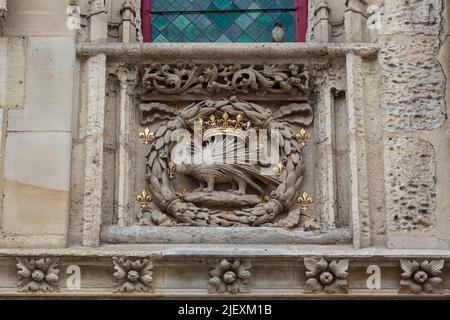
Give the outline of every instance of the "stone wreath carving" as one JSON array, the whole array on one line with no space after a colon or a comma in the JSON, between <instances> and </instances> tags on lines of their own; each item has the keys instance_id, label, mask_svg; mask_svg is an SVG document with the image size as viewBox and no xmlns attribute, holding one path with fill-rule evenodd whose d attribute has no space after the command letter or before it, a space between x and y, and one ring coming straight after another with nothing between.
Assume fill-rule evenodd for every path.
<instances>
[{"instance_id":1,"label":"stone wreath carving","mask_svg":"<svg viewBox=\"0 0 450 320\"><path fill-rule=\"evenodd\" d=\"M417 294L422 292L431 293L438 293L441 289L442 278L439 276L444 265L444 260L426 260L420 263L414 260L412 261L405 259L400 259L400 265L403 272L401 275L399 293L413 293Z\"/></svg>"},{"instance_id":2,"label":"stone wreath carving","mask_svg":"<svg viewBox=\"0 0 450 320\"><path fill-rule=\"evenodd\" d=\"M304 262L306 270L305 275L308 278L305 283L305 293L319 293L323 291L330 294L337 293L348 293L347 284L347 278L348 274L347 272L349 264L349 260L345 259L341 260L334 260L329 263L321 257L314 258L305 258Z\"/></svg>"},{"instance_id":3,"label":"stone wreath carving","mask_svg":"<svg viewBox=\"0 0 450 320\"><path fill-rule=\"evenodd\" d=\"M153 277L152 279L153 271L153 262L148 259L141 259L131 260L126 258L116 257L112 257L115 272L113 274L115 281L113 289L114 293L148 292L152 290Z\"/></svg>"},{"instance_id":4,"label":"stone wreath carving","mask_svg":"<svg viewBox=\"0 0 450 320\"><path fill-rule=\"evenodd\" d=\"M306 94L310 88L310 77L307 66L302 65L292 64L287 66L275 65L242 65L237 64L227 65L223 64L211 65L203 64L199 65L193 64L151 64L146 67L142 80L143 93L176 94L185 93L198 94L226 93L231 94L253 92L259 95L272 94L290 94L294 95L299 93Z\"/></svg>"},{"instance_id":5,"label":"stone wreath carving","mask_svg":"<svg viewBox=\"0 0 450 320\"><path fill-rule=\"evenodd\" d=\"M211 277L209 281L208 293L227 293L236 294L240 293L244 294L250 292L248 285L249 280L251 275L250 271L251 265L250 261L242 261L238 260L230 261L226 259L222 259L210 272Z\"/></svg>"},{"instance_id":6,"label":"stone wreath carving","mask_svg":"<svg viewBox=\"0 0 450 320\"><path fill-rule=\"evenodd\" d=\"M304 168L301 149L292 125L303 126L310 125L313 119L311 105L304 103L293 103L273 111L250 102L240 101L233 97L214 101L207 100L192 104L180 110L160 103L141 104L142 124L147 125L157 120L166 120L154 134L146 156L147 182L156 207L143 209L138 215L139 224L206 226L285 226L294 227L298 222L298 210L288 211L294 204L303 179ZM172 151L187 130L191 130L199 121L203 127L208 128L211 135L223 134L240 135L249 127L279 132L277 146L280 156L280 161L275 168L268 168L264 159L254 165L234 164L217 164L205 161L198 164L174 164L172 160ZM198 189L176 192L170 180L177 175L187 176L195 179L198 185ZM210 140L201 147L200 154L204 158L211 154L210 149L216 150L217 142ZM216 188L218 183L230 184L231 190L221 191ZM273 172L269 175L261 174L262 167ZM253 189L256 194L250 194L249 188ZM289 214L281 219L277 219L284 214ZM293 218L297 223L292 223ZM242 137L241 142L246 139Z\"/></svg>"},{"instance_id":7,"label":"stone wreath carving","mask_svg":"<svg viewBox=\"0 0 450 320\"><path fill-rule=\"evenodd\" d=\"M39 259L21 258L17 258L17 274L19 278L18 287L18 292L51 292L58 291L59 270L58 268L59 258L43 258Z\"/></svg>"}]
</instances>

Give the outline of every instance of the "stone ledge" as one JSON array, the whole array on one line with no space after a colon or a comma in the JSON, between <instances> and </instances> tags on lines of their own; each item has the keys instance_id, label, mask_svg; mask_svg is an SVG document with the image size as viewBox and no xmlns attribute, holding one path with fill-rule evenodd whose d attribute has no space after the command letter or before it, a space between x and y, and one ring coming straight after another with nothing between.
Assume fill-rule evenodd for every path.
<instances>
[{"instance_id":1,"label":"stone ledge","mask_svg":"<svg viewBox=\"0 0 450 320\"><path fill-rule=\"evenodd\" d=\"M136 244L132 245L124 244L120 245L104 245L94 248L77 246L61 249L12 249L0 248L0 257L28 256L41 257L58 257L95 258L116 256L141 257L147 256L173 258L183 258L228 257L282 258L290 259L308 256L319 256L349 258L364 261L393 261L400 258L421 259L443 259L450 260L450 250L444 249L391 249L383 247L375 247L359 249L349 245L273 245L269 244L265 245L259 244L248 245L224 244Z\"/></svg>"},{"instance_id":2,"label":"stone ledge","mask_svg":"<svg viewBox=\"0 0 450 320\"><path fill-rule=\"evenodd\" d=\"M136 43L132 44L110 43L77 43L77 55L84 57L92 56L101 53L118 60L133 61L144 59L148 59L154 62L188 61L191 63L206 61L220 61L224 63L240 61L248 61L254 63L257 61L268 63L271 61L278 64L284 61L291 61L291 63L303 58L321 58L343 56L349 53L353 53L365 57L375 56L378 51L378 46L373 44L363 43L284 43L280 44L268 43L237 44L199 43L174 43L142 44Z\"/></svg>"},{"instance_id":3,"label":"stone ledge","mask_svg":"<svg viewBox=\"0 0 450 320\"><path fill-rule=\"evenodd\" d=\"M100 240L106 243L197 243L208 243L265 244L350 244L353 236L348 229L334 229L326 231L313 231L306 232L302 230L286 230L281 228L269 227L260 227L256 228L238 227L221 228L207 227L160 227L134 226L122 227L115 225L106 225L101 228Z\"/></svg>"}]
</instances>

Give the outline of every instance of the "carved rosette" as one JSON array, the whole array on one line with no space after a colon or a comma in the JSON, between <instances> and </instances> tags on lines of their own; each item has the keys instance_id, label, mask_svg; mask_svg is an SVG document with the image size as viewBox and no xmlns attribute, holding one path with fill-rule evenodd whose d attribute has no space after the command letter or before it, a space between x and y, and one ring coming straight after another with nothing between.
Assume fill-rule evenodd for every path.
<instances>
[{"instance_id":1,"label":"carved rosette","mask_svg":"<svg viewBox=\"0 0 450 320\"><path fill-rule=\"evenodd\" d=\"M399 293L413 293L417 294L422 292L431 293L438 293L441 289L442 278L439 276L444 265L444 260L426 260L420 263L414 260L400 259L400 265L403 272L401 275Z\"/></svg>"},{"instance_id":2,"label":"carved rosette","mask_svg":"<svg viewBox=\"0 0 450 320\"><path fill-rule=\"evenodd\" d=\"M338 260L334 260L329 263L321 257L316 257L314 258L305 258L304 262L306 270L305 274L308 279L305 281L305 293L318 293L323 292L331 294L335 293L348 294L347 281L349 261L348 259Z\"/></svg>"},{"instance_id":3,"label":"carved rosette","mask_svg":"<svg viewBox=\"0 0 450 320\"><path fill-rule=\"evenodd\" d=\"M231 94L244 93L242 94L254 93L258 95L275 94L284 94L297 95L300 93L305 94L309 93L310 87L310 75L306 66L294 64L282 66L283 65L223 64L181 64L151 64L145 67L145 71L142 78L142 88L144 94L161 94L165 95L174 94L201 94L208 95L216 93L224 93Z\"/></svg>"},{"instance_id":4,"label":"carved rosette","mask_svg":"<svg viewBox=\"0 0 450 320\"><path fill-rule=\"evenodd\" d=\"M18 292L51 292L58 291L59 270L58 268L59 258L43 258L39 259L25 258L17 258L17 274L19 278L18 287Z\"/></svg>"},{"instance_id":5,"label":"carved rosette","mask_svg":"<svg viewBox=\"0 0 450 320\"><path fill-rule=\"evenodd\" d=\"M242 261L238 260L230 261L226 259L222 259L210 272L211 277L209 281L208 292L209 294L218 293L227 293L236 294L240 293L243 294L251 292L247 284L251 275L250 271L251 265L250 261Z\"/></svg>"},{"instance_id":6,"label":"carved rosette","mask_svg":"<svg viewBox=\"0 0 450 320\"><path fill-rule=\"evenodd\" d=\"M153 262L148 259L143 259L131 260L126 258L116 257L112 257L115 272L113 274L115 281L113 289L114 293L148 292L152 290L153 282Z\"/></svg>"}]
</instances>

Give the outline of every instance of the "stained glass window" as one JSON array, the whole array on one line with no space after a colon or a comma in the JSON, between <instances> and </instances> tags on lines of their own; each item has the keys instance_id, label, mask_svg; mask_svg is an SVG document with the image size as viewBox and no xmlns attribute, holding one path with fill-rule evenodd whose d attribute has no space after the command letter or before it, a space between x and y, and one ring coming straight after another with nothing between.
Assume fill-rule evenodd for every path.
<instances>
[{"instance_id":1,"label":"stained glass window","mask_svg":"<svg viewBox=\"0 0 450 320\"><path fill-rule=\"evenodd\" d=\"M152 0L151 16L152 20L152 42L272 42L271 33L277 20L281 22L285 33L285 42L296 42L295 9L295 0Z\"/></svg>"}]
</instances>

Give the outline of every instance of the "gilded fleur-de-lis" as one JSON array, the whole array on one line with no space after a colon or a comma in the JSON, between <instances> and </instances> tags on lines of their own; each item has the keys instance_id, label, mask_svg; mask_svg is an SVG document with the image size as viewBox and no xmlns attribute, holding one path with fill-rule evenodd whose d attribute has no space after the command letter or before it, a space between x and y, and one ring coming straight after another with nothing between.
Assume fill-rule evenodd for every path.
<instances>
[{"instance_id":1,"label":"gilded fleur-de-lis","mask_svg":"<svg viewBox=\"0 0 450 320\"><path fill-rule=\"evenodd\" d=\"M302 212L303 213L309 210L310 205L314 202L314 199L306 192L304 192L297 200L297 201L300 205L300 208Z\"/></svg>"},{"instance_id":2,"label":"gilded fleur-de-lis","mask_svg":"<svg viewBox=\"0 0 450 320\"><path fill-rule=\"evenodd\" d=\"M320 225L316 222L316 219L311 216L308 212L308 211L310 207L314 202L314 198L310 196L307 192L304 192L297 200L300 206L299 210L301 215L306 217L306 221L304 222L303 227L305 231L318 230L320 229Z\"/></svg>"},{"instance_id":3,"label":"gilded fleur-de-lis","mask_svg":"<svg viewBox=\"0 0 450 320\"><path fill-rule=\"evenodd\" d=\"M285 167L284 163L283 162L279 162L277 166L273 168L273 172L278 176L280 176L283 171Z\"/></svg>"},{"instance_id":4,"label":"gilded fleur-de-lis","mask_svg":"<svg viewBox=\"0 0 450 320\"><path fill-rule=\"evenodd\" d=\"M298 140L301 145L302 148L306 146L308 142L311 138L311 134L307 132L304 128L301 128L297 134L296 135L297 140Z\"/></svg>"},{"instance_id":5,"label":"gilded fleur-de-lis","mask_svg":"<svg viewBox=\"0 0 450 320\"><path fill-rule=\"evenodd\" d=\"M270 196L264 193L263 193L259 196L260 198L262 203L266 203L269 202L270 198Z\"/></svg>"},{"instance_id":6,"label":"gilded fleur-de-lis","mask_svg":"<svg viewBox=\"0 0 450 320\"><path fill-rule=\"evenodd\" d=\"M136 196L136 200L140 203L141 208L145 208L152 200L152 198L146 189L145 187L140 194Z\"/></svg>"},{"instance_id":7,"label":"gilded fleur-de-lis","mask_svg":"<svg viewBox=\"0 0 450 320\"><path fill-rule=\"evenodd\" d=\"M169 161L168 166L168 170L169 178L172 179L175 177L176 167L175 163L173 161Z\"/></svg>"},{"instance_id":8,"label":"gilded fleur-de-lis","mask_svg":"<svg viewBox=\"0 0 450 320\"><path fill-rule=\"evenodd\" d=\"M148 145L151 141L154 135L154 133L150 131L149 127L147 126L144 130L144 131L139 133L139 138L143 140L144 145Z\"/></svg>"}]
</instances>

